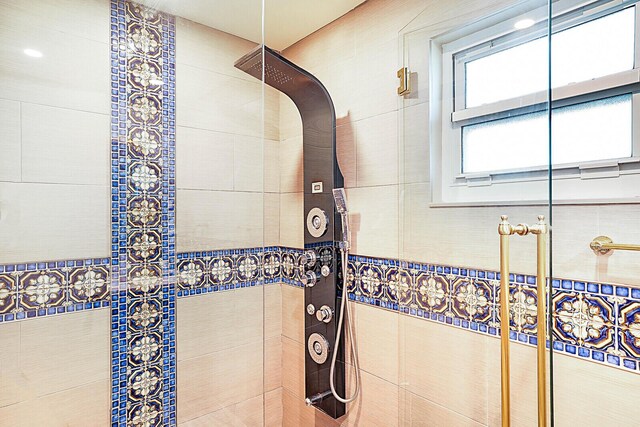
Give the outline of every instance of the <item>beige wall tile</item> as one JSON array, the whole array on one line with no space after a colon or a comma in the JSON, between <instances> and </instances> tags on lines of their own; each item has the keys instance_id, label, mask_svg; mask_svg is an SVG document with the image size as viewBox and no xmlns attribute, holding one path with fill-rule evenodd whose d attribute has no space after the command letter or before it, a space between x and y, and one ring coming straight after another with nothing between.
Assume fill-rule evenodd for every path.
<instances>
[{"instance_id":1,"label":"beige wall tile","mask_svg":"<svg viewBox=\"0 0 640 427\"><path fill-rule=\"evenodd\" d=\"M401 149L400 166L401 172L399 178L401 182L409 183L414 182L428 182L430 178L429 149L428 139L429 133L429 103L422 103L405 108L398 113L398 122L403 132L403 138L401 141ZM427 209L426 204L422 209Z\"/></svg>"},{"instance_id":2,"label":"beige wall tile","mask_svg":"<svg viewBox=\"0 0 640 427\"><path fill-rule=\"evenodd\" d=\"M281 427L283 424L283 388L279 388L266 393L265 394L265 426L270 427Z\"/></svg>"},{"instance_id":3,"label":"beige wall tile","mask_svg":"<svg viewBox=\"0 0 640 427\"><path fill-rule=\"evenodd\" d=\"M0 30L0 37L3 41L3 46L0 50L0 61L6 65L0 75L0 98L108 114L110 110L110 93L108 31L104 27L109 20L109 5L103 2L98 6L93 1L87 6L79 6L76 14L76 4L65 0L63 5L47 1L28 8L26 14L24 7L2 3L0 9L5 23ZM22 51L26 48L36 49L44 54L41 58L27 57ZM100 42L91 39L102 26ZM83 22L88 13L95 15ZM87 31L96 21L101 23ZM55 13L46 12L58 8Z\"/></svg>"},{"instance_id":4,"label":"beige wall tile","mask_svg":"<svg viewBox=\"0 0 640 427\"><path fill-rule=\"evenodd\" d=\"M596 257L590 250L585 248L595 235L586 236L589 231L593 234L593 224L578 224L574 223L566 225L567 233L574 233L583 237L571 253L567 247L569 255L576 252L584 255L577 263L589 266L595 263L597 272L597 277L600 281L626 284L640 286L640 266L637 260L638 253L627 251L616 251L610 256ZM640 244L640 225L637 220L640 216L640 205L611 205L609 206L601 206L597 207L598 221L598 235L606 235L612 238L614 242ZM579 215L572 219L582 218L582 211ZM555 261L555 248L554 250L554 263ZM583 208L586 209L593 210L593 208Z\"/></svg>"},{"instance_id":5,"label":"beige wall tile","mask_svg":"<svg viewBox=\"0 0 640 427\"><path fill-rule=\"evenodd\" d=\"M9 322L0 325L0 407L11 405L21 401L29 396L29 387L24 387L20 367L20 322Z\"/></svg>"},{"instance_id":6,"label":"beige wall tile","mask_svg":"<svg viewBox=\"0 0 640 427\"><path fill-rule=\"evenodd\" d=\"M356 340L359 359L360 369L394 384L398 385L398 313L360 304L353 304L355 313L356 329Z\"/></svg>"},{"instance_id":7,"label":"beige wall tile","mask_svg":"<svg viewBox=\"0 0 640 427\"><path fill-rule=\"evenodd\" d=\"M10 406L0 407L0 426L5 427L22 426L20 427L55 426L84 427L98 427L108 425L110 421L110 412L111 402L110 383L107 379L86 384L73 388L33 398Z\"/></svg>"},{"instance_id":8,"label":"beige wall tile","mask_svg":"<svg viewBox=\"0 0 640 427\"><path fill-rule=\"evenodd\" d=\"M109 379L110 372L109 310L95 310L87 312L27 320L20 323L20 346L19 344L21 382L18 386L23 387L30 396L41 396L99 381Z\"/></svg>"},{"instance_id":9,"label":"beige wall tile","mask_svg":"<svg viewBox=\"0 0 640 427\"><path fill-rule=\"evenodd\" d=\"M303 191L303 142L302 135L300 135L281 141L279 145L279 151L280 189L281 193L299 192Z\"/></svg>"},{"instance_id":10,"label":"beige wall tile","mask_svg":"<svg viewBox=\"0 0 640 427\"><path fill-rule=\"evenodd\" d=\"M209 191L177 190L176 226L177 232L177 250L180 252L229 248L254 247L263 245L263 194L257 193Z\"/></svg>"},{"instance_id":11,"label":"beige wall tile","mask_svg":"<svg viewBox=\"0 0 640 427\"><path fill-rule=\"evenodd\" d=\"M263 192L266 180L264 174L265 170L266 148L268 141L264 141L260 138L240 135L234 135L233 160L233 171L232 175L234 183L234 190L239 191Z\"/></svg>"},{"instance_id":12,"label":"beige wall tile","mask_svg":"<svg viewBox=\"0 0 640 427\"><path fill-rule=\"evenodd\" d=\"M336 154L339 167L343 175L345 188L352 188L357 186L357 159L356 124L352 121L350 115L337 119L336 138Z\"/></svg>"},{"instance_id":13,"label":"beige wall tile","mask_svg":"<svg viewBox=\"0 0 640 427\"><path fill-rule=\"evenodd\" d=\"M21 107L22 127L22 180L26 182L47 183L85 184L104 186L109 185L110 163L109 116L107 115L22 103Z\"/></svg>"},{"instance_id":14,"label":"beige wall tile","mask_svg":"<svg viewBox=\"0 0 640 427\"><path fill-rule=\"evenodd\" d=\"M400 383L406 390L482 424L487 424L488 391L487 386L488 364L487 337L455 328L405 316L400 316Z\"/></svg>"},{"instance_id":15,"label":"beige wall tile","mask_svg":"<svg viewBox=\"0 0 640 427\"><path fill-rule=\"evenodd\" d=\"M190 359L251 343L260 343L263 338L263 287L255 287L223 292L212 293L195 297L178 299L177 336L177 356L178 360Z\"/></svg>"},{"instance_id":16,"label":"beige wall tile","mask_svg":"<svg viewBox=\"0 0 640 427\"><path fill-rule=\"evenodd\" d=\"M264 240L263 244L266 246L276 246L280 245L280 194L276 193L264 193L264 216L263 220L264 226Z\"/></svg>"},{"instance_id":17,"label":"beige wall tile","mask_svg":"<svg viewBox=\"0 0 640 427\"><path fill-rule=\"evenodd\" d=\"M301 117L297 108L291 99L287 96L281 93L279 96L279 132L281 141L296 137L301 136L303 131Z\"/></svg>"},{"instance_id":18,"label":"beige wall tile","mask_svg":"<svg viewBox=\"0 0 640 427\"><path fill-rule=\"evenodd\" d=\"M454 412L448 409L407 391L400 389L400 425L405 426L422 426L445 427L455 426L458 427L480 427L484 425Z\"/></svg>"},{"instance_id":19,"label":"beige wall tile","mask_svg":"<svg viewBox=\"0 0 640 427\"><path fill-rule=\"evenodd\" d=\"M227 133L178 126L176 130L176 185L180 189L227 190L233 190L234 184L234 136Z\"/></svg>"},{"instance_id":20,"label":"beige wall tile","mask_svg":"<svg viewBox=\"0 0 640 427\"><path fill-rule=\"evenodd\" d=\"M357 187L388 185L398 183L398 173L397 116L396 111L355 122L357 137Z\"/></svg>"},{"instance_id":21,"label":"beige wall tile","mask_svg":"<svg viewBox=\"0 0 640 427\"><path fill-rule=\"evenodd\" d=\"M104 186L35 184L0 184L0 233L3 237L3 246L0 262L7 263L33 261L105 257L110 255L109 230L109 188Z\"/></svg>"},{"instance_id":22,"label":"beige wall tile","mask_svg":"<svg viewBox=\"0 0 640 427\"><path fill-rule=\"evenodd\" d=\"M282 331L282 285L278 283L271 285L267 285L264 289L264 322L265 338L281 337Z\"/></svg>"},{"instance_id":23,"label":"beige wall tile","mask_svg":"<svg viewBox=\"0 0 640 427\"><path fill-rule=\"evenodd\" d=\"M334 427L340 425L335 421L328 416L312 407L307 407L304 402L304 399L294 394L286 389L283 389L283 427L298 427L302 426L309 427Z\"/></svg>"},{"instance_id":24,"label":"beige wall tile","mask_svg":"<svg viewBox=\"0 0 640 427\"><path fill-rule=\"evenodd\" d=\"M283 336L299 343L304 343L304 294L303 289L286 285L282 285L282 332Z\"/></svg>"},{"instance_id":25,"label":"beige wall tile","mask_svg":"<svg viewBox=\"0 0 640 427\"><path fill-rule=\"evenodd\" d=\"M192 21L178 17L176 21L176 60L177 64L183 64L255 82L255 78L241 71L234 67L234 62L257 46L252 42L222 31L196 23Z\"/></svg>"},{"instance_id":26,"label":"beige wall tile","mask_svg":"<svg viewBox=\"0 0 640 427\"><path fill-rule=\"evenodd\" d=\"M355 254L393 258L398 256L398 186L382 186L380 187L354 188L347 191L347 199L351 231L352 247L351 252Z\"/></svg>"},{"instance_id":27,"label":"beige wall tile","mask_svg":"<svg viewBox=\"0 0 640 427\"><path fill-rule=\"evenodd\" d=\"M281 336L270 338L265 340L265 349L264 362L265 370L264 391L266 392L274 390L282 387L283 353L282 338Z\"/></svg>"},{"instance_id":28,"label":"beige wall tile","mask_svg":"<svg viewBox=\"0 0 640 427\"><path fill-rule=\"evenodd\" d=\"M20 103L15 101L5 100L0 100L0 148L3 154L0 158L0 181L8 181L17 182L21 181L21 122Z\"/></svg>"},{"instance_id":29,"label":"beige wall tile","mask_svg":"<svg viewBox=\"0 0 640 427\"><path fill-rule=\"evenodd\" d=\"M177 371L178 382L177 389L178 400L177 407L177 416L180 423L199 417L240 402L262 395L263 385L263 371L262 367L263 351L262 343L261 342L219 351L191 359L179 361Z\"/></svg>"},{"instance_id":30,"label":"beige wall tile","mask_svg":"<svg viewBox=\"0 0 640 427\"><path fill-rule=\"evenodd\" d=\"M361 387L360 392L356 400L352 404L348 404L346 416L339 420L341 426L370 426L389 427L398 426L398 386L361 370L360 376L361 380ZM348 390L349 396L352 393L353 383L348 383Z\"/></svg>"},{"instance_id":31,"label":"beige wall tile","mask_svg":"<svg viewBox=\"0 0 640 427\"><path fill-rule=\"evenodd\" d=\"M304 204L303 193L286 193L280 195L280 244L284 246L301 248L304 244L304 217L303 208Z\"/></svg>"},{"instance_id":32,"label":"beige wall tile","mask_svg":"<svg viewBox=\"0 0 640 427\"><path fill-rule=\"evenodd\" d=\"M282 384L285 389L291 392L303 400L305 396L305 345L286 337L282 337Z\"/></svg>"}]
</instances>

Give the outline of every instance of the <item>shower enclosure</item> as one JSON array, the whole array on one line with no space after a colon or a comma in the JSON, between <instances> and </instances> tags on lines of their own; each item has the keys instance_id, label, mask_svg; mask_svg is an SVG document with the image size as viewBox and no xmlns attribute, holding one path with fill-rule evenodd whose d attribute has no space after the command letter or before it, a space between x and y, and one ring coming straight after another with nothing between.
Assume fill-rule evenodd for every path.
<instances>
[{"instance_id":1,"label":"shower enclosure","mask_svg":"<svg viewBox=\"0 0 640 427\"><path fill-rule=\"evenodd\" d=\"M640 4L634 0L352 0L337 2L266 0L172 2L163 0L2 0L0 8L0 426L575 426L633 426L640 415L640 279L639 118ZM343 275L340 257L341 221L331 190L345 188L350 229L349 258ZM332 354L337 354L336 389L343 398L360 389L354 402L342 405L328 393ZM348 297L345 331L336 347L340 302Z\"/></svg>"}]
</instances>

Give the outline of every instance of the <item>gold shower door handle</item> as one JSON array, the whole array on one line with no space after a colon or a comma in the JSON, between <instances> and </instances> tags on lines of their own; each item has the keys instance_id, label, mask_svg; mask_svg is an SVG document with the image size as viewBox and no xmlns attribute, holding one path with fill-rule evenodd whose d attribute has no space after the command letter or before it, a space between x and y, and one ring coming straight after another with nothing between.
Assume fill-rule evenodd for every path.
<instances>
[{"instance_id":1,"label":"gold shower door handle","mask_svg":"<svg viewBox=\"0 0 640 427\"><path fill-rule=\"evenodd\" d=\"M538 427L547 427L546 356L546 246L548 228L543 215L538 215L538 222L531 227L526 224L510 225L507 215L502 215L498 230L500 237L500 287L501 368L501 405L502 427L510 427L510 357L509 346L510 318L509 303L510 297L509 282L509 240L511 235L516 234L523 236L530 234L535 234L537 238L537 317L538 321L537 332L537 383L538 405Z\"/></svg>"}]
</instances>

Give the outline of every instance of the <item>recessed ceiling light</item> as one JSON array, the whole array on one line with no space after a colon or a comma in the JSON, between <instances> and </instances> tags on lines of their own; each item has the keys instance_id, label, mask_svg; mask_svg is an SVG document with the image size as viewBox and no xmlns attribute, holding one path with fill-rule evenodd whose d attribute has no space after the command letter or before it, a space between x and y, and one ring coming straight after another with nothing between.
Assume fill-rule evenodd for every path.
<instances>
[{"instance_id":1,"label":"recessed ceiling light","mask_svg":"<svg viewBox=\"0 0 640 427\"><path fill-rule=\"evenodd\" d=\"M530 27L534 25L535 21L532 19L526 18L528 19L523 19L516 22L515 21L514 28L517 29L525 29Z\"/></svg>"},{"instance_id":2,"label":"recessed ceiling light","mask_svg":"<svg viewBox=\"0 0 640 427\"><path fill-rule=\"evenodd\" d=\"M43 53L37 50L28 48L23 50L23 53L28 56L36 58L40 58L43 57Z\"/></svg>"}]
</instances>

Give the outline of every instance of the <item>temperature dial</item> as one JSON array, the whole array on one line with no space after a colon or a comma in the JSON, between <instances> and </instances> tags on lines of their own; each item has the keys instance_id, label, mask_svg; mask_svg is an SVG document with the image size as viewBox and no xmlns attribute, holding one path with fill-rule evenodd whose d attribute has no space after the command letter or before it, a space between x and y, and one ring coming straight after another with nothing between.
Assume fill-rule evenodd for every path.
<instances>
[{"instance_id":1,"label":"temperature dial","mask_svg":"<svg viewBox=\"0 0 640 427\"><path fill-rule=\"evenodd\" d=\"M314 250L306 250L302 255L300 259L300 264L301 266L305 266L309 268L313 267L317 261L317 256Z\"/></svg>"},{"instance_id":2,"label":"temperature dial","mask_svg":"<svg viewBox=\"0 0 640 427\"><path fill-rule=\"evenodd\" d=\"M315 272L311 271L307 271L300 279L303 285L307 287L313 287L317 282L319 278L317 274Z\"/></svg>"}]
</instances>

